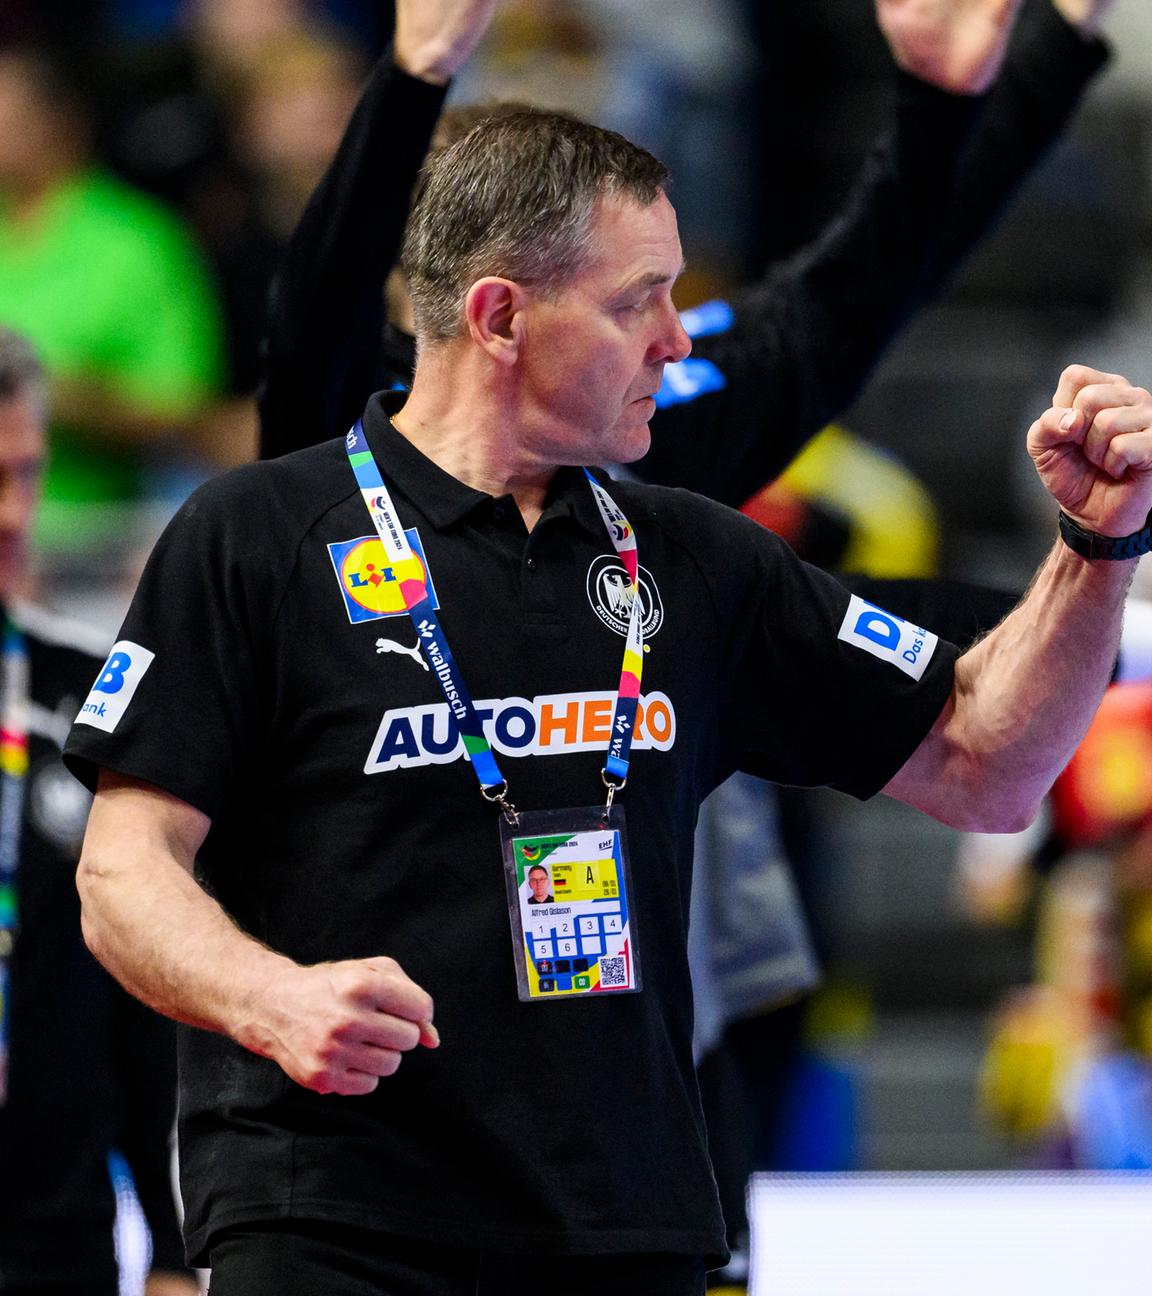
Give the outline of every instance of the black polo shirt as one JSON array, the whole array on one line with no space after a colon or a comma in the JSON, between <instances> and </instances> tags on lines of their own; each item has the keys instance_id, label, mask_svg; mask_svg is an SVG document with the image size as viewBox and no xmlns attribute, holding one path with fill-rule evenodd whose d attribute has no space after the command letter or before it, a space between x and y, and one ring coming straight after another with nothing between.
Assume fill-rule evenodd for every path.
<instances>
[{"instance_id":1,"label":"black polo shirt","mask_svg":"<svg viewBox=\"0 0 1152 1296\"><path fill-rule=\"evenodd\" d=\"M292 1084L275 1065L218 1036L187 1029L182 1044L181 1161L190 1255L202 1261L211 1231L235 1222L297 1214L505 1250L564 1254L636 1251L724 1254L723 1230L707 1156L691 1055L691 993L685 947L693 831L699 800L737 767L783 782L834 785L864 798L884 786L932 725L951 689L954 650L857 604L829 576L800 564L780 540L731 510L682 491L616 482L610 489L637 531L646 627L640 727L626 793L643 993L549 1004L518 1002L494 808L481 798L434 676L411 654L416 635L371 544L372 526L339 440L218 477L189 500L156 547L104 677L112 691L93 691L66 750L71 767L91 785L99 765L161 785L214 820L199 863L204 882L244 929L300 962L390 954L434 998L442 1048L416 1051L368 1097L319 1096ZM512 498L493 499L448 476L390 427L384 401L375 396L365 416L366 433L440 604L443 629L491 733L514 803L528 809L595 804L624 645L620 574L593 497L579 469L559 470L542 518L529 535Z\"/></svg>"}]
</instances>

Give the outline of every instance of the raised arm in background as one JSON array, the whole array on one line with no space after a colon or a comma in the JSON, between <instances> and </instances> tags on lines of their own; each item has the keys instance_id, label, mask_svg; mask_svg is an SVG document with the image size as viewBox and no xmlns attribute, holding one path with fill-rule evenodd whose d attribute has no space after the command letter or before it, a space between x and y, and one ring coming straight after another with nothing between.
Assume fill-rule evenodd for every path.
<instances>
[{"instance_id":1,"label":"raised arm in background","mask_svg":"<svg viewBox=\"0 0 1152 1296\"><path fill-rule=\"evenodd\" d=\"M653 430L653 448L636 469L649 481L682 485L737 507L780 473L805 442L852 401L900 328L941 290L947 278L984 234L1060 132L1108 55L1101 42L1068 22L1050 0L1028 0L996 85L983 97L962 94L948 49L922 22L905 33L897 61L927 77L936 65L935 83L900 72L896 130L873 153L843 211L812 244L734 298L730 310L687 312L695 350L684 366L670 366ZM940 4L919 8L963 20L948 39L969 51L965 61L975 90L987 75L987 63L973 54L966 23L982 29L984 4ZM878 13L891 42L896 30L888 20L907 7L903 0L878 0ZM917 39L934 52L932 62L910 46Z\"/></svg>"},{"instance_id":2,"label":"raised arm in background","mask_svg":"<svg viewBox=\"0 0 1152 1296\"><path fill-rule=\"evenodd\" d=\"M653 424L653 450L638 469L650 481L680 484L736 505L777 474L800 446L853 398L893 334L942 282L1060 131L1106 56L1103 46L1070 27L1047 0L1032 0L999 82L989 96L962 92L978 90L994 66L1010 8L1001 0L937 6L944 18L959 11L960 23L931 28L921 21L897 34L900 0L877 0L902 62L947 88L901 73L897 126L869 159L842 214L804 252L737 297L730 313L696 315L695 356L670 376ZM268 458L340 434L357 417L368 394L387 379L378 362L385 321L383 283L396 262L409 196L441 106L443 90L397 70L402 54L387 52L376 67L339 152L296 230L272 308L262 404L262 454ZM983 32L985 54L972 54L972 28ZM967 52L959 65L950 52L959 45Z\"/></svg>"},{"instance_id":3,"label":"raised arm in background","mask_svg":"<svg viewBox=\"0 0 1152 1296\"><path fill-rule=\"evenodd\" d=\"M485 32L498 0L397 0L395 40L374 69L333 162L300 220L272 295L260 399L261 457L273 457L345 432L377 385L376 373L385 318L383 284L398 258L412 190L442 107L448 82Z\"/></svg>"}]
</instances>

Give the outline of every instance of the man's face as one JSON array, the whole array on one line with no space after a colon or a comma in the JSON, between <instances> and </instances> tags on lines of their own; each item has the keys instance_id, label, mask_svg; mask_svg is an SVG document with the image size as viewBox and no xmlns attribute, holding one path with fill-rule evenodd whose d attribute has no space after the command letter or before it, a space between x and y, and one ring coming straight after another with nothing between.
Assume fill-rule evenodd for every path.
<instances>
[{"instance_id":1,"label":"man's face","mask_svg":"<svg viewBox=\"0 0 1152 1296\"><path fill-rule=\"evenodd\" d=\"M0 55L0 187L16 186L20 188L38 179L42 172L45 156L53 152L60 128L60 115L54 112L37 88L30 69L19 55Z\"/></svg>"},{"instance_id":2,"label":"man's face","mask_svg":"<svg viewBox=\"0 0 1152 1296\"><path fill-rule=\"evenodd\" d=\"M0 400L0 598L7 599L20 592L26 575L29 536L39 498L41 478L46 453L41 402L34 394L26 393L12 399Z\"/></svg>"},{"instance_id":3,"label":"man's face","mask_svg":"<svg viewBox=\"0 0 1152 1296\"><path fill-rule=\"evenodd\" d=\"M523 409L535 450L544 461L556 464L631 462L645 455L650 445L648 422L655 410L653 395L660 386L665 364L683 359L692 348L672 301L671 288L684 266L674 210L663 193L647 207L625 198L603 199L593 219L592 262L550 300L530 291L525 317L521 368Z\"/></svg>"},{"instance_id":4,"label":"man's face","mask_svg":"<svg viewBox=\"0 0 1152 1296\"><path fill-rule=\"evenodd\" d=\"M541 868L529 870L528 881L534 897L537 901L545 899L548 894L549 882L547 871Z\"/></svg>"}]
</instances>

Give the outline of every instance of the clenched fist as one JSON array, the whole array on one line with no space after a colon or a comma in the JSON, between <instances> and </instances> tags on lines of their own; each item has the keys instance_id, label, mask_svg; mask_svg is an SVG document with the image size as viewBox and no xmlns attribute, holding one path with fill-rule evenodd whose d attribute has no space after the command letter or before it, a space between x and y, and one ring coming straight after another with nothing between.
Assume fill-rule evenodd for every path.
<instances>
[{"instance_id":1,"label":"clenched fist","mask_svg":"<svg viewBox=\"0 0 1152 1296\"><path fill-rule=\"evenodd\" d=\"M1091 531L1114 538L1129 535L1143 528L1152 505L1152 397L1146 389L1134 386L1121 376L1074 364L1063 372L1051 406L1029 429L1027 447L1045 487L1069 516Z\"/></svg>"},{"instance_id":2,"label":"clenched fist","mask_svg":"<svg viewBox=\"0 0 1152 1296\"><path fill-rule=\"evenodd\" d=\"M907 72L950 93L974 95L986 92L1000 70L1021 0L876 0L877 20L898 65Z\"/></svg>"},{"instance_id":3,"label":"clenched fist","mask_svg":"<svg viewBox=\"0 0 1152 1296\"><path fill-rule=\"evenodd\" d=\"M316 1092L358 1096L374 1091L380 1079L396 1073L404 1053L420 1045L436 1048L440 1040L433 1024L433 1000L388 957L305 965L281 971L253 1015L252 1023L236 1035L239 1043L276 1062L295 1082Z\"/></svg>"}]
</instances>

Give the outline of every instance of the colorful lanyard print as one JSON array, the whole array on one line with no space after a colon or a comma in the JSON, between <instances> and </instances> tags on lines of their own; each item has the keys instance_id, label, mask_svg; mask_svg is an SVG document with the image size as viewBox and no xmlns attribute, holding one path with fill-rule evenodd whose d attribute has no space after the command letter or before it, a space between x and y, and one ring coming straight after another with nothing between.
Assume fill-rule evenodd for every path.
<instances>
[{"instance_id":1,"label":"colorful lanyard print","mask_svg":"<svg viewBox=\"0 0 1152 1296\"><path fill-rule=\"evenodd\" d=\"M6 617L4 626L2 655L3 680L0 704L0 1106L5 1102L10 1014L10 969L19 915L17 888L21 825L28 763L27 713L28 709L28 658L22 632Z\"/></svg>"},{"instance_id":2,"label":"colorful lanyard print","mask_svg":"<svg viewBox=\"0 0 1152 1296\"><path fill-rule=\"evenodd\" d=\"M444 636L426 586L421 565L414 556L360 422L347 435L345 443L350 464L388 561L398 576L401 595L417 633L419 647L441 687L486 799L496 802L513 822L515 811L506 800L507 785ZM635 535L626 518L607 491L584 469L606 528L630 582L631 604L624 656L605 767L601 774L608 789L608 804L626 781L641 681L643 649L642 613L638 585L638 559Z\"/></svg>"}]
</instances>

